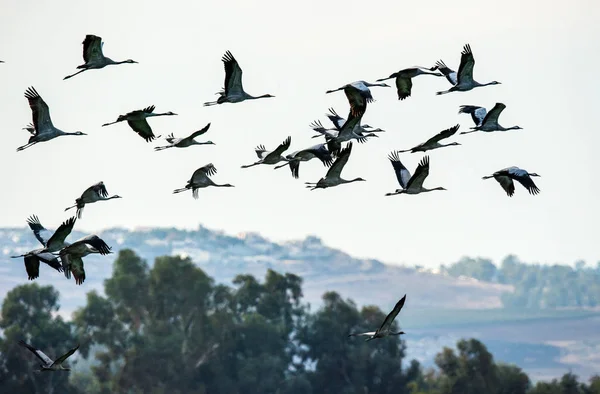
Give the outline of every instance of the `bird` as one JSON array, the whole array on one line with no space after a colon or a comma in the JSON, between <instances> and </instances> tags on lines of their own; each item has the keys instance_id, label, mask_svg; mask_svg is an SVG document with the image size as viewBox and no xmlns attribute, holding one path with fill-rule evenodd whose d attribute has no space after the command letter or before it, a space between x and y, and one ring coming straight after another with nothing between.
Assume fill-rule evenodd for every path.
<instances>
[{"instance_id":1,"label":"bird","mask_svg":"<svg viewBox=\"0 0 600 394\"><path fill-rule=\"evenodd\" d=\"M40 366L39 372L48 371L69 371L72 369L67 368L62 365L66 360L69 357L79 348L79 344L75 347L71 349L66 353L59 357L54 361L50 359L47 355L40 350L28 344L21 339L18 343L29 350L39 358L43 362Z\"/></svg>"},{"instance_id":2,"label":"bird","mask_svg":"<svg viewBox=\"0 0 600 394\"><path fill-rule=\"evenodd\" d=\"M460 126L459 124L444 130L440 132L426 141L410 149L397 151L400 153L407 152L415 153L416 152L424 152L430 150L448 146L461 145L461 144L457 142L453 142L448 144L440 144L439 141L450 137L456 133Z\"/></svg>"},{"instance_id":3,"label":"bird","mask_svg":"<svg viewBox=\"0 0 600 394\"><path fill-rule=\"evenodd\" d=\"M289 165L293 177L297 179L299 176L299 170L300 162L304 161L308 161L312 159L317 158L327 167L331 166L333 162L333 158L331 152L327 149L326 144L319 144L305 149L294 152L285 156L284 160L287 162L273 168L276 169Z\"/></svg>"},{"instance_id":4,"label":"bird","mask_svg":"<svg viewBox=\"0 0 600 394\"><path fill-rule=\"evenodd\" d=\"M259 96L254 96L250 95L244 91L242 83L242 70L230 51L227 51L222 58L225 70L225 81L223 90L217 93L219 97L217 101L205 102L203 106L209 106L226 103L238 103L246 100L276 97L270 94L266 94Z\"/></svg>"},{"instance_id":5,"label":"bird","mask_svg":"<svg viewBox=\"0 0 600 394\"><path fill-rule=\"evenodd\" d=\"M215 184L209 177L209 175L214 175L217 171L213 164L210 163L206 165L197 169L193 174L190 180L189 180L184 188L176 189L173 192L173 194L180 193L190 189L192 190L192 194L194 199L198 199L198 189L207 187L211 186L220 187L235 187L230 184Z\"/></svg>"},{"instance_id":6,"label":"bird","mask_svg":"<svg viewBox=\"0 0 600 394\"><path fill-rule=\"evenodd\" d=\"M115 61L103 55L102 48L104 44L101 37L89 34L88 33L82 43L83 45L83 57L85 64L77 66L77 69L81 69L81 70L73 74L64 77L63 80L68 79L85 71L93 69L100 69L110 65L115 65L129 63L139 63L131 59L129 59L122 61Z\"/></svg>"},{"instance_id":7,"label":"bird","mask_svg":"<svg viewBox=\"0 0 600 394\"><path fill-rule=\"evenodd\" d=\"M114 124L119 122L126 121L131 128L147 142L151 142L156 138L160 138L160 134L158 137L154 135L152 130L146 119L150 117L165 116L173 116L177 114L170 111L165 113L154 113L155 106L152 105L141 110L136 110L123 115L119 115L116 121L103 124L102 127Z\"/></svg>"},{"instance_id":8,"label":"bird","mask_svg":"<svg viewBox=\"0 0 600 394\"><path fill-rule=\"evenodd\" d=\"M170 145L165 146L155 147L154 150L157 151L175 147L180 148L185 148L194 145L215 145L213 141L198 142L193 139L207 132L211 125L209 122L205 127L199 130L184 138L174 138L174 135L172 133L165 138Z\"/></svg>"},{"instance_id":9,"label":"bird","mask_svg":"<svg viewBox=\"0 0 600 394\"><path fill-rule=\"evenodd\" d=\"M348 337L357 336L365 336L369 337L364 341L367 342L374 339L381 338L392 335L400 335L406 332L402 331L395 332L391 331L391 327L394 320L402 308L406 300L406 295L404 295L396 304L391 312L387 315L382 324L375 332L353 333L349 334Z\"/></svg>"},{"instance_id":10,"label":"bird","mask_svg":"<svg viewBox=\"0 0 600 394\"><path fill-rule=\"evenodd\" d=\"M522 184L528 191L532 195L537 195L541 190L536 186L531 177L541 177L536 173L530 173L523 169L513 166L495 172L491 175L482 177L482 179L488 179L494 177L505 191L509 197L512 197L515 191L513 180L515 180Z\"/></svg>"},{"instance_id":11,"label":"bird","mask_svg":"<svg viewBox=\"0 0 600 394\"><path fill-rule=\"evenodd\" d=\"M341 90L343 90L350 104L352 114L357 116L366 109L366 104L374 101L373 97L369 88L377 86L384 87L391 87L385 83L371 83L361 80L359 80L345 85L339 88L331 90L327 90L326 93L327 94Z\"/></svg>"},{"instance_id":12,"label":"bird","mask_svg":"<svg viewBox=\"0 0 600 394\"><path fill-rule=\"evenodd\" d=\"M111 253L111 247L107 245L105 241L96 235L92 234L84 237L63 248L58 252L62 263L62 268L67 279L70 279L71 273L73 274L77 285L81 285L85 279L85 272L82 258L90 254L95 253L106 255Z\"/></svg>"},{"instance_id":13,"label":"bird","mask_svg":"<svg viewBox=\"0 0 600 394\"><path fill-rule=\"evenodd\" d=\"M424 188L422 185L429 173L429 156L424 156L412 176L406 168L401 162L399 158L399 152L397 151L391 153L388 157L392 164L399 184L400 184L401 188L392 193L384 194L388 196L400 194L416 194L438 190L448 190L443 187L438 187L431 189Z\"/></svg>"},{"instance_id":14,"label":"bird","mask_svg":"<svg viewBox=\"0 0 600 394\"><path fill-rule=\"evenodd\" d=\"M55 232L48 238L49 232L42 226L37 216L33 215L27 221L34 234L36 237L44 247L33 250L23 255L15 256L10 256L13 258L25 257L26 258L34 255L38 256L48 253L56 252L69 244L65 242L66 237L70 234L77 218L73 217L70 218L61 224Z\"/></svg>"},{"instance_id":15,"label":"bird","mask_svg":"<svg viewBox=\"0 0 600 394\"><path fill-rule=\"evenodd\" d=\"M289 149L291 142L291 138L289 135L275 150L271 151L267 151L264 145L260 145L255 148L255 152L259 159L259 160L251 164L247 165L242 165L241 168L248 168L256 165L263 164L270 164L268 165L276 164L286 159L282 158L282 154L285 150Z\"/></svg>"},{"instance_id":16,"label":"bird","mask_svg":"<svg viewBox=\"0 0 600 394\"><path fill-rule=\"evenodd\" d=\"M88 188L82 193L81 197L77 198L74 205L66 208L65 211L77 207L77 218L81 220L82 213L84 208L86 204L90 204L99 201L104 201L112 199L123 198L118 195L114 195L109 197L107 190L103 182L102 181L93 185Z\"/></svg>"},{"instance_id":17,"label":"bird","mask_svg":"<svg viewBox=\"0 0 600 394\"><path fill-rule=\"evenodd\" d=\"M469 91L477 87L501 84L497 81L493 81L481 84L473 79L473 70L475 62L470 45L466 43L461 54L461 60L458 73L448 68L442 60L437 61L435 68L442 72L448 81L453 85L449 90L437 92L436 94L440 95L456 91L460 91L462 92Z\"/></svg>"},{"instance_id":18,"label":"bird","mask_svg":"<svg viewBox=\"0 0 600 394\"><path fill-rule=\"evenodd\" d=\"M469 105L462 105L459 109L459 113L465 113L470 114L476 126L471 128L471 131L462 132L459 134L466 134L478 131L490 132L497 131L502 131L522 129L520 126L514 126L506 128L498 124L498 119L503 110L507 107L502 103L497 103L488 113L484 107Z\"/></svg>"},{"instance_id":19,"label":"bird","mask_svg":"<svg viewBox=\"0 0 600 394\"><path fill-rule=\"evenodd\" d=\"M412 84L412 78L421 75L427 75L444 76L440 73L434 72L438 67L428 68L418 66L410 68L404 69L392 74L386 78L378 79L375 81L382 81L390 79L395 78L396 86L397 90L398 100L403 100L411 96Z\"/></svg>"},{"instance_id":20,"label":"bird","mask_svg":"<svg viewBox=\"0 0 600 394\"><path fill-rule=\"evenodd\" d=\"M28 100L32 113L33 123L29 125L24 129L29 131L32 135L29 139L27 144L17 148L17 151L21 151L38 143L49 141L57 137L68 135L87 135L81 131L71 132L65 132L55 127L52 123L48 106L32 85L31 87L27 88L24 95Z\"/></svg>"},{"instance_id":21,"label":"bird","mask_svg":"<svg viewBox=\"0 0 600 394\"><path fill-rule=\"evenodd\" d=\"M329 113L326 115L330 121L334 124L335 128L331 129L326 130L340 130L346 122L346 119L338 115L336 111L332 108L329 108ZM362 133L366 133L371 132L369 133L385 132L385 130L378 128L374 128L371 126L366 124L360 125L360 121L357 126ZM370 128L372 130L366 130Z\"/></svg>"},{"instance_id":22,"label":"bird","mask_svg":"<svg viewBox=\"0 0 600 394\"><path fill-rule=\"evenodd\" d=\"M320 188L327 188L358 181L365 181L365 179L359 177L351 180L346 180L341 178L341 172L346 164L350 155L352 148L352 142L349 142L340 152L336 159L331 166L324 177L320 179L317 183L305 182L307 188L310 188L311 191Z\"/></svg>"}]
</instances>

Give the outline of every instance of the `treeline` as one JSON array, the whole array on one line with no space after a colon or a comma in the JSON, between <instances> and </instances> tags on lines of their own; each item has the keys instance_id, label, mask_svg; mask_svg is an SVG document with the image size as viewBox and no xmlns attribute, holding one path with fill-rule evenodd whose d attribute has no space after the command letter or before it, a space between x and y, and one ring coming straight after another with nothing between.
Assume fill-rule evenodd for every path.
<instances>
[{"instance_id":1,"label":"treeline","mask_svg":"<svg viewBox=\"0 0 600 394\"><path fill-rule=\"evenodd\" d=\"M122 250L114 264L112 277L104 281L104 296L94 291L87 293L87 304L75 313L72 321L67 322L59 315L59 294L52 286L42 287L34 283L16 287L8 293L2 305L0 327L0 393L52 393L237 394L435 394L600 394L600 377L585 384L569 373L558 381L532 385L526 374L515 366L497 363L481 342L472 339L459 341L456 350L445 348L435 358L436 370L424 370L416 360L408 362L404 357L406 343L395 336L365 343L361 338L348 338L349 331L374 329L386 315L376 307L368 306L358 310L354 303L333 292L324 293L322 307L315 312L302 302L301 277L269 271L262 283L252 276L239 274L232 287L217 284L189 260L176 257L159 257L151 268L131 250ZM37 361L33 355L17 345L19 338L29 341L52 357L61 354L77 343L81 345L70 365L78 364L72 372L36 373Z\"/></svg>"},{"instance_id":2,"label":"treeline","mask_svg":"<svg viewBox=\"0 0 600 394\"><path fill-rule=\"evenodd\" d=\"M512 255L505 258L498 268L491 260L480 258L464 258L448 267L442 266L441 270L455 277L464 276L488 282L513 285L515 289L514 293L504 295L502 300L505 307L530 308L544 309L562 307L595 307L600 306L600 261L595 268L586 267L582 261L577 262L574 268L566 265L551 265L527 264L519 261L517 257Z\"/></svg>"}]
</instances>

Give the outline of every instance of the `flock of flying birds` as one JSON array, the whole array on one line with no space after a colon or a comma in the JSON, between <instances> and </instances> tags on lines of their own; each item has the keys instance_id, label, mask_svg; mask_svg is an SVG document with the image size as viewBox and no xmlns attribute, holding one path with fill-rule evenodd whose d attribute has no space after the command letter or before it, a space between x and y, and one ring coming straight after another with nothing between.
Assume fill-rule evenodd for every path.
<instances>
[{"instance_id":1,"label":"flock of flying birds","mask_svg":"<svg viewBox=\"0 0 600 394\"><path fill-rule=\"evenodd\" d=\"M298 178L300 163L316 158L329 168L324 177L315 182L306 182L306 187L312 190L365 180L359 177L350 180L342 179L341 173L352 152L352 139L362 143L384 131L361 123L368 104L374 101L369 87L391 87L382 81L394 79L399 100L404 100L411 96L413 78L422 75L444 76L451 86L448 90L437 92L437 95L469 91L478 87L500 84L496 81L481 84L473 79L474 57L469 44L463 47L458 73L439 60L432 68L414 67L401 70L373 83L357 81L327 92L344 91L350 106L347 119L340 117L332 107L327 115L334 128L325 128L318 119L309 126L318 134L312 138L323 137L326 142L283 155L291 146L291 136L273 150L267 150L262 144L255 148L258 161L241 167L246 168L262 164L271 165L282 163L274 168L289 167L294 178ZM93 253L104 255L111 253L111 248L97 235L91 234L72 243L65 242L77 219L81 219L84 205L121 197L117 195L109 196L103 181L86 189L73 206L65 209L77 208L76 215L63 222L53 234L48 231L34 214L26 221L42 246L18 257L23 257L29 280L39 277L40 260L69 278L72 274L78 286L85 281L83 257ZM424 156L412 175L400 161L400 152L423 152L448 146L461 145L457 142L443 144L439 142L455 135L461 125L456 125L438 133L424 142L410 149L390 152L389 157L400 188L385 195L414 194L446 189L442 187L426 188L422 185L429 173L430 156ZM61 136L86 134L80 131L65 132L55 127L51 120L48 106L32 86L24 92L31 108L33 122L23 129L31 133L28 143L16 149L21 151L41 142L46 142ZM242 85L242 70L231 52L227 51L222 58L225 70L224 88L218 94L218 100L204 103L208 106L274 97L270 94L253 96L245 92ZM506 105L497 102L490 111L478 106L462 105L458 113L469 114L476 125L469 130L460 133L507 131L522 128L518 126L505 128L497 122ZM126 63L138 63L134 60L114 61L103 54L101 37L88 34L83 42L84 64L77 67L78 71L63 78L68 79L86 71ZM147 142L152 142L161 136L155 136L147 120L149 117L178 115L172 112L156 113L154 105L119 116L116 121L101 125L106 126L126 121L130 128ZM539 175L514 166L497 171L482 179L495 178L509 197L515 193L515 179L534 195L540 191L531 178ZM211 162L195 170L184 187L174 190L173 194L191 190L194 198L198 199L198 189L208 187L234 187L230 184L217 184L210 178L218 171ZM211 141L200 142L195 139L205 134L210 128L210 124L184 138L175 138L172 133L165 138L167 145L155 147L155 152L170 148L185 148L195 145L215 144ZM390 326L406 300L406 294L396 305L377 331L349 334L367 336L367 341L391 335L401 335L404 331L392 332ZM69 370L61 365L78 347L53 361L38 349L20 342L42 361L41 370Z\"/></svg>"}]
</instances>

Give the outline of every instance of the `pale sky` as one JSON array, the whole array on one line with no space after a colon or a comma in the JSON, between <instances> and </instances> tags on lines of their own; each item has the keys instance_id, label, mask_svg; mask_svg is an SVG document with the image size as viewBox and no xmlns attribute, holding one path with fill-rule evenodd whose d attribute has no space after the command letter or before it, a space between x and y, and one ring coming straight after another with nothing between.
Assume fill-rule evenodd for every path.
<instances>
[{"instance_id":1,"label":"pale sky","mask_svg":"<svg viewBox=\"0 0 600 394\"><path fill-rule=\"evenodd\" d=\"M63 212L90 185L103 180L110 194L121 194L124 199L90 205L76 226L84 232L118 226L170 226L195 229L199 224L231 233L253 231L278 242L313 235L355 256L381 259L385 262L433 266L458 260L462 255L492 257L496 262L511 252L528 262L571 263L580 258L594 265L600 258L597 237L600 188L593 173L600 168L600 160L593 150L600 140L595 114L600 106L598 67L600 63L600 5L595 1L549 2L430 1L426 2L372 1L230 1L224 2L172 1L13 1L3 0L0 21L0 95L2 115L0 226L24 226L27 216L36 213L44 225L54 228L72 212ZM438 58L457 71L463 45L470 42L476 61L474 76L480 83L498 79L503 84L436 97L435 92L451 87L445 78L422 76L413 80L412 98L399 102L394 88L372 88L376 102L369 106L362 122L387 130L364 145L356 143L342 177L368 180L325 190L305 190L304 181L316 182L327 170L317 160L301 164L299 180L293 179L288 168L274 171L272 166L239 167L257 160L253 148L260 143L272 150L289 135L293 138L290 152L318 143L308 125L317 118L330 127L325 114L330 106L346 118L349 106L343 92L327 95L323 92L357 80L375 81L401 69L417 65L431 67ZM522 131L463 135L450 140L464 145L429 151L431 165L425 187L445 186L448 190L413 196L383 197L398 186L387 155L392 150L409 148L459 122L463 132L473 125L469 116L456 113L463 103L491 108L497 101L507 104L499 122L505 126L521 125ZM103 123L115 120L118 115L154 104L157 112L175 111L179 116L149 119L155 134L185 136L211 122L211 128L204 137L218 144L153 152L164 140L147 143L124 123L102 128ZM88 136L59 138L16 153L15 148L26 143L30 134L20 129L32 120L24 91L28 86L34 86L49 106L54 125L65 131L83 130ZM230 49L244 71L244 89L252 95L273 94L275 98L203 108L202 102L214 100L225 79L221 56ZM61 80L83 63L81 43L86 34L100 35L105 42L103 54L115 60L133 59L139 62L85 72L69 80ZM484 181L480 178L512 164L543 175L535 180L542 193L532 197L519 185L510 199L493 179ZM214 182L235 184L235 189L200 189L200 200L193 200L191 192L173 195L172 189L183 187L195 169L210 162L217 166ZM402 154L403 162L412 173L423 154Z\"/></svg>"}]
</instances>

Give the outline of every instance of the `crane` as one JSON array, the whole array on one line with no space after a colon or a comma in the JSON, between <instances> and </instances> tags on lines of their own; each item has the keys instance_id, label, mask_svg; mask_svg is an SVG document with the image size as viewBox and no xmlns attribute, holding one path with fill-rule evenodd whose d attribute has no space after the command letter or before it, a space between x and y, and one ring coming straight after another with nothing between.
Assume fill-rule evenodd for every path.
<instances>
[{"instance_id":1,"label":"crane","mask_svg":"<svg viewBox=\"0 0 600 394\"><path fill-rule=\"evenodd\" d=\"M250 95L244 91L242 83L242 70L230 51L226 51L225 55L221 58L225 69L225 81L223 90L217 93L220 97L215 101L209 102L205 102L203 106L209 106L226 103L237 103L247 100L276 97L270 94L266 94L259 96L254 96Z\"/></svg>"},{"instance_id":2,"label":"crane","mask_svg":"<svg viewBox=\"0 0 600 394\"><path fill-rule=\"evenodd\" d=\"M331 129L325 129L328 130L337 130L337 131L341 130L343 126L346 122L346 119L338 115L336 111L332 108L328 108L329 112L325 114L328 118L334 125L335 127ZM361 125L360 122L357 125L358 130L362 133L370 133L385 132L385 130L378 128L373 128L372 126L365 124ZM366 130L370 128L372 130Z\"/></svg>"},{"instance_id":3,"label":"crane","mask_svg":"<svg viewBox=\"0 0 600 394\"><path fill-rule=\"evenodd\" d=\"M537 195L541 190L536 186L531 177L541 177L536 173L531 173L515 166L512 166L495 172L491 175L482 177L482 179L496 178L496 180L506 192L509 197L512 197L515 191L515 188L513 180L515 180L522 184L528 191L532 195Z\"/></svg>"},{"instance_id":4,"label":"crane","mask_svg":"<svg viewBox=\"0 0 600 394\"><path fill-rule=\"evenodd\" d=\"M77 198L74 205L69 207L65 209L65 211L77 207L77 218L81 220L82 213L84 208L86 204L90 204L99 201L104 201L113 199L122 198L122 197L118 195L114 195L109 197L107 190L103 182L102 181L93 185L88 188L82 193L81 197Z\"/></svg>"},{"instance_id":5,"label":"crane","mask_svg":"<svg viewBox=\"0 0 600 394\"><path fill-rule=\"evenodd\" d=\"M81 70L62 79L64 80L68 79L85 71L93 69L100 69L110 65L115 65L129 63L139 63L131 59L129 59L122 61L115 61L103 55L102 49L104 44L101 37L89 34L88 33L82 43L83 45L83 58L85 63L76 67Z\"/></svg>"},{"instance_id":6,"label":"crane","mask_svg":"<svg viewBox=\"0 0 600 394\"><path fill-rule=\"evenodd\" d=\"M421 75L425 75L444 76L440 73L434 72L438 67L428 68L418 66L410 68L404 69L392 74L386 78L379 79L376 81L382 81L390 79L395 78L395 81L397 90L398 100L403 100L411 96L412 84L412 78Z\"/></svg>"},{"instance_id":7,"label":"crane","mask_svg":"<svg viewBox=\"0 0 600 394\"><path fill-rule=\"evenodd\" d=\"M209 162L209 164L199 168L195 171L190 179L184 188L176 189L172 192L175 194L191 189L194 199L198 199L198 189L207 187L211 186L218 187L235 187L230 184L216 184L208 177L211 175L215 175L217 171L213 164Z\"/></svg>"},{"instance_id":8,"label":"crane","mask_svg":"<svg viewBox=\"0 0 600 394\"><path fill-rule=\"evenodd\" d=\"M365 336L369 337L364 341L366 342L375 339L386 337L392 335L400 335L406 333L402 331L395 332L391 331L392 329L392 324L394 320L404 305L406 298L405 294L396 304L391 312L387 315L382 324L375 332L353 333L349 334L348 337L357 336Z\"/></svg>"},{"instance_id":9,"label":"crane","mask_svg":"<svg viewBox=\"0 0 600 394\"><path fill-rule=\"evenodd\" d=\"M388 157L392 164L399 184L400 184L401 188L392 193L384 194L388 196L400 194L416 194L438 190L448 190L442 187L438 187L431 189L424 188L422 185L429 173L429 157L425 155L417 167L414 174L411 177L411 174L401 162L397 151L391 153Z\"/></svg>"},{"instance_id":10,"label":"crane","mask_svg":"<svg viewBox=\"0 0 600 394\"><path fill-rule=\"evenodd\" d=\"M365 181L365 179L359 177L351 180L346 180L341 178L341 173L349 158L352 148L352 142L350 142L342 149L324 177L320 179L317 183L305 182L307 188L310 188L311 191L320 188L325 188L334 187L343 184L359 181Z\"/></svg>"},{"instance_id":11,"label":"crane","mask_svg":"<svg viewBox=\"0 0 600 394\"><path fill-rule=\"evenodd\" d=\"M470 114L476 126L471 128L471 131L462 132L459 134L466 134L478 131L490 132L497 131L502 131L522 129L520 126L514 126L506 128L498 124L498 119L500 115L506 107L506 105L502 103L496 103L491 111L487 112L486 108L472 105L462 105L459 109L459 114L462 113Z\"/></svg>"},{"instance_id":12,"label":"crane","mask_svg":"<svg viewBox=\"0 0 600 394\"><path fill-rule=\"evenodd\" d=\"M195 132L184 138L175 138L172 133L165 138L170 145L158 147L153 148L156 151L158 151L170 148L185 148L194 145L215 145L213 141L200 142L193 140L197 137L206 133L210 127L212 123L208 123L205 127Z\"/></svg>"},{"instance_id":13,"label":"crane","mask_svg":"<svg viewBox=\"0 0 600 394\"><path fill-rule=\"evenodd\" d=\"M82 258L90 254L97 253L103 255L111 254L111 247L107 245L105 241L96 235L92 234L84 237L63 248L58 252L62 263L62 267L66 278L70 280L71 272L75 279L75 284L80 285L84 282L86 277L85 274L83 260Z\"/></svg>"},{"instance_id":14,"label":"crane","mask_svg":"<svg viewBox=\"0 0 600 394\"><path fill-rule=\"evenodd\" d=\"M456 133L460 126L459 124L458 124L450 128L444 130L440 132L426 141L410 149L398 151L399 153L408 152L414 153L417 152L424 152L430 150L444 147L458 145L462 145L458 142L454 142L447 144L440 144L439 141L448 138L452 136Z\"/></svg>"},{"instance_id":15,"label":"crane","mask_svg":"<svg viewBox=\"0 0 600 394\"><path fill-rule=\"evenodd\" d=\"M343 90L349 102L351 109L351 113L356 116L357 116L366 109L366 104L374 101L373 97L369 88L377 86L384 87L391 87L384 83L371 83L361 80L359 80L345 85L339 88L326 91L326 94L338 91Z\"/></svg>"},{"instance_id":16,"label":"crane","mask_svg":"<svg viewBox=\"0 0 600 394\"><path fill-rule=\"evenodd\" d=\"M299 170L300 162L304 161L308 161L312 159L317 158L327 167L331 166L333 162L333 158L331 152L327 149L326 144L320 144L298 151L294 152L285 156L284 160L287 162L273 168L276 169L289 165L293 177L297 179L299 176Z\"/></svg>"},{"instance_id":17,"label":"crane","mask_svg":"<svg viewBox=\"0 0 600 394\"><path fill-rule=\"evenodd\" d=\"M173 116L177 114L170 111L165 113L154 113L155 106L152 105L141 110L136 110L123 115L119 115L116 121L104 124L101 126L108 126L119 122L126 121L131 128L147 142L151 142L156 138L160 138L160 135L156 137L146 119L150 117L165 116Z\"/></svg>"},{"instance_id":18,"label":"crane","mask_svg":"<svg viewBox=\"0 0 600 394\"><path fill-rule=\"evenodd\" d=\"M66 353L59 357L55 360L50 359L47 355L40 350L28 344L21 339L18 343L36 355L37 358L41 360L43 364L40 365L39 372L48 371L70 371L70 368L63 367L63 364L66 360L69 357L79 348L79 344L75 347L71 349Z\"/></svg>"},{"instance_id":19,"label":"crane","mask_svg":"<svg viewBox=\"0 0 600 394\"><path fill-rule=\"evenodd\" d=\"M32 135L29 139L27 144L17 148L17 151L21 151L38 143L49 141L57 137L68 135L87 135L81 131L71 132L65 132L55 127L52 123L48 106L32 85L25 92L25 96L28 100L32 113L33 123L24 129L29 131Z\"/></svg>"},{"instance_id":20,"label":"crane","mask_svg":"<svg viewBox=\"0 0 600 394\"><path fill-rule=\"evenodd\" d=\"M242 165L241 168L248 168L256 165L263 164L270 164L268 165L276 164L286 159L282 158L282 153L290 147L291 142L291 138L289 135L275 150L271 151L267 151L264 145L260 145L255 148L255 152L259 159L259 160L251 164L247 165Z\"/></svg>"},{"instance_id":21,"label":"crane","mask_svg":"<svg viewBox=\"0 0 600 394\"><path fill-rule=\"evenodd\" d=\"M448 90L435 93L439 95L445 94L456 91L469 91L475 88L484 86L501 84L497 81L493 81L481 84L473 79L473 70L475 62L470 45L466 43L461 54L461 61L459 66L458 73L447 67L441 59L436 63L436 67L446 78L453 86Z\"/></svg>"},{"instance_id":22,"label":"crane","mask_svg":"<svg viewBox=\"0 0 600 394\"><path fill-rule=\"evenodd\" d=\"M17 256L11 256L12 258L27 257L34 255L38 255L45 253L49 253L56 252L69 244L65 242L66 237L70 234L75 223L76 218L72 217L63 222L53 234L49 238L45 238L49 232L43 227L35 215L28 219L28 223L33 232L36 237L44 247L42 248L31 251L23 255Z\"/></svg>"}]
</instances>

